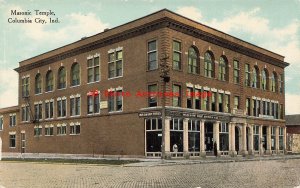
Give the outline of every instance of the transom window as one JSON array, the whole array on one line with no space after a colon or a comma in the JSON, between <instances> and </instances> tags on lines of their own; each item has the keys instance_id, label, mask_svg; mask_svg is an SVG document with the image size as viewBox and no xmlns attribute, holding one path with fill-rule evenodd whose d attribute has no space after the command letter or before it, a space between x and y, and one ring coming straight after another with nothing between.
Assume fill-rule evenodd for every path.
<instances>
[{"instance_id":1,"label":"transom window","mask_svg":"<svg viewBox=\"0 0 300 188\"><path fill-rule=\"evenodd\" d=\"M148 59L148 70L154 70L158 68L157 57L157 41L155 40L151 41L149 41L148 44L148 49L147 53Z\"/></svg>"},{"instance_id":2,"label":"transom window","mask_svg":"<svg viewBox=\"0 0 300 188\"><path fill-rule=\"evenodd\" d=\"M191 73L195 74L199 74L200 69L199 64L198 55L199 57L198 50L194 47L190 47L188 51L188 72Z\"/></svg>"}]
</instances>

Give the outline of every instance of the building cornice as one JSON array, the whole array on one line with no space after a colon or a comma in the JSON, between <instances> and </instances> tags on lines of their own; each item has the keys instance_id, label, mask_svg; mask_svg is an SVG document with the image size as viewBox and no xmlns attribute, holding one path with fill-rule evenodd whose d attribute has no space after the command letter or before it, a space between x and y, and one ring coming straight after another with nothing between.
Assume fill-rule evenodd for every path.
<instances>
[{"instance_id":1,"label":"building cornice","mask_svg":"<svg viewBox=\"0 0 300 188\"><path fill-rule=\"evenodd\" d=\"M31 70L32 69L46 65L56 62L87 52L109 45L132 38L140 35L160 29L165 28L169 28L176 31L195 37L208 42L231 50L262 61L283 68L289 65L289 64L285 62L246 47L225 39L214 35L183 23L175 20L168 17L164 17L153 21L136 27L117 34L112 35L102 39L78 47L58 54L38 61L34 61L29 64L21 66L14 70L20 73Z\"/></svg>"}]
</instances>

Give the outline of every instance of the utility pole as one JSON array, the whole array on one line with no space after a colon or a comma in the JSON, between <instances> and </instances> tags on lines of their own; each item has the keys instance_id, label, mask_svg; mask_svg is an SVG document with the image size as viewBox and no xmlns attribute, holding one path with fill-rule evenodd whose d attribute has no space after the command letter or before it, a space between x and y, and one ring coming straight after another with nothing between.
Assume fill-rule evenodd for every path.
<instances>
[{"instance_id":1,"label":"utility pole","mask_svg":"<svg viewBox=\"0 0 300 188\"><path fill-rule=\"evenodd\" d=\"M169 75L170 69L167 61L169 58L170 57L166 54L163 54L163 56L160 60L160 68L161 73L160 76L162 79L163 83L163 87L162 104L162 159L164 159L166 158L165 145L165 107L166 99L165 95L166 91L166 82L167 84L170 80L170 76Z\"/></svg>"}]
</instances>

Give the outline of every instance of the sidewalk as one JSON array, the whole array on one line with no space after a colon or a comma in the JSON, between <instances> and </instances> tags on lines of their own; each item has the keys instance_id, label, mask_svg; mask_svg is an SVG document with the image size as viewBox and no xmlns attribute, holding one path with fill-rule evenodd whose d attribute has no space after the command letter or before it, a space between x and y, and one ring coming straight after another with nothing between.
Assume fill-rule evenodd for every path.
<instances>
[{"instance_id":1,"label":"sidewalk","mask_svg":"<svg viewBox=\"0 0 300 188\"><path fill-rule=\"evenodd\" d=\"M234 157L222 157L208 156L205 158L199 159L173 159L169 160L155 159L140 159L138 163L133 163L124 165L124 167L145 167L160 166L181 165L199 164L216 163L225 163L236 162L253 161L257 161L278 160L285 160L296 159L300 159L300 154L298 155L289 155L269 156L257 156L245 157L239 156L232 158Z\"/></svg>"}]
</instances>

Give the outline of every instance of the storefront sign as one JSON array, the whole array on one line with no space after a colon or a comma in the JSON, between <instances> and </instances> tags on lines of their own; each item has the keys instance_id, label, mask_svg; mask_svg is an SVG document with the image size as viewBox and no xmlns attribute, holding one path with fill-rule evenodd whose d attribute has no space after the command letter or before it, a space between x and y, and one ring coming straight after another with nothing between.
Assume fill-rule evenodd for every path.
<instances>
[{"instance_id":1,"label":"storefront sign","mask_svg":"<svg viewBox=\"0 0 300 188\"><path fill-rule=\"evenodd\" d=\"M141 112L138 114L140 118L141 117L148 117L157 116L161 116L161 112L157 111L153 112Z\"/></svg>"}]
</instances>

